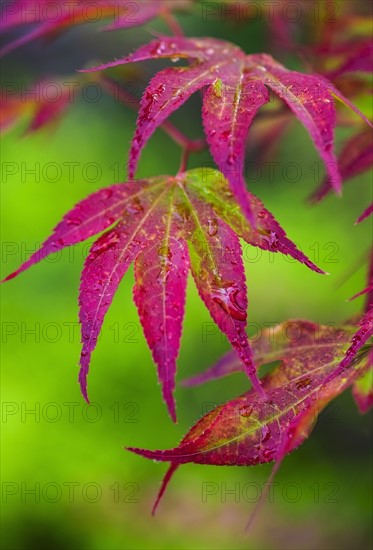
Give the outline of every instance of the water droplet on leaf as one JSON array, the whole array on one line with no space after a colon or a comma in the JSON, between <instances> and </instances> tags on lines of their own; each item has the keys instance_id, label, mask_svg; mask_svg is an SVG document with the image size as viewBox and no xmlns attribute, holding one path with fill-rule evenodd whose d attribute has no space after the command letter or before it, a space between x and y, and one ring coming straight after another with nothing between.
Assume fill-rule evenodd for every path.
<instances>
[{"instance_id":1,"label":"water droplet on leaf","mask_svg":"<svg viewBox=\"0 0 373 550\"><path fill-rule=\"evenodd\" d=\"M218 222L216 218L210 218L212 219L208 219L208 233L210 236L214 236L217 234L218 230Z\"/></svg>"}]
</instances>

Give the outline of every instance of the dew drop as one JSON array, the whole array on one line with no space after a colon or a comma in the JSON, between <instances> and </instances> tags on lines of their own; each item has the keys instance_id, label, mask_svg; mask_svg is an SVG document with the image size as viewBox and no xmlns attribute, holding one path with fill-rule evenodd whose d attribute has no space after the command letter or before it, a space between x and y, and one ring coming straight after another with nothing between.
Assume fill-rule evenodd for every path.
<instances>
[{"instance_id":1,"label":"dew drop","mask_svg":"<svg viewBox=\"0 0 373 550\"><path fill-rule=\"evenodd\" d=\"M239 410L239 414L244 417L248 417L251 416L253 409L251 406L241 406Z\"/></svg>"},{"instance_id":2,"label":"dew drop","mask_svg":"<svg viewBox=\"0 0 373 550\"><path fill-rule=\"evenodd\" d=\"M235 156L231 153L230 153L227 158L227 164L231 166L235 163Z\"/></svg>"},{"instance_id":3,"label":"dew drop","mask_svg":"<svg viewBox=\"0 0 373 550\"><path fill-rule=\"evenodd\" d=\"M209 236L214 236L217 234L218 230L218 222L216 218L210 218L212 219L208 219L208 232Z\"/></svg>"},{"instance_id":4,"label":"dew drop","mask_svg":"<svg viewBox=\"0 0 373 550\"><path fill-rule=\"evenodd\" d=\"M155 52L157 55L161 55L165 52L167 48L165 43L162 41L160 42L159 42L155 50Z\"/></svg>"},{"instance_id":5,"label":"dew drop","mask_svg":"<svg viewBox=\"0 0 373 550\"><path fill-rule=\"evenodd\" d=\"M273 460L275 452L275 450L273 449L264 449L262 453L263 458L268 461Z\"/></svg>"},{"instance_id":6,"label":"dew drop","mask_svg":"<svg viewBox=\"0 0 373 550\"><path fill-rule=\"evenodd\" d=\"M166 246L162 246L158 249L158 253L160 264L162 268L162 269L166 271L166 274L171 269L172 253L168 247ZM161 279L163 275L161 270L160 275Z\"/></svg>"},{"instance_id":7,"label":"dew drop","mask_svg":"<svg viewBox=\"0 0 373 550\"><path fill-rule=\"evenodd\" d=\"M116 221L114 217L112 216L106 216L106 223L109 225L113 224Z\"/></svg>"},{"instance_id":8,"label":"dew drop","mask_svg":"<svg viewBox=\"0 0 373 550\"><path fill-rule=\"evenodd\" d=\"M233 318L240 321L246 321L246 311L238 304L237 299L239 293L239 289L233 284L229 283L228 285L220 287L212 287L211 292L213 301L217 303L223 310Z\"/></svg>"},{"instance_id":9,"label":"dew drop","mask_svg":"<svg viewBox=\"0 0 373 550\"><path fill-rule=\"evenodd\" d=\"M262 434L261 443L264 443L268 441L271 436L271 431L269 427L267 426L263 426L261 432L262 430Z\"/></svg>"},{"instance_id":10,"label":"dew drop","mask_svg":"<svg viewBox=\"0 0 373 550\"><path fill-rule=\"evenodd\" d=\"M72 225L76 226L80 225L82 221L81 218L77 218L78 217L74 218L68 218L66 221L67 225Z\"/></svg>"},{"instance_id":11,"label":"dew drop","mask_svg":"<svg viewBox=\"0 0 373 550\"><path fill-rule=\"evenodd\" d=\"M112 189L104 189L102 192L102 198L106 200L110 198L113 194L113 193Z\"/></svg>"},{"instance_id":12,"label":"dew drop","mask_svg":"<svg viewBox=\"0 0 373 550\"><path fill-rule=\"evenodd\" d=\"M277 250L277 249L279 245L279 240L277 235L276 232L272 231L264 231L263 239L268 245L270 250Z\"/></svg>"},{"instance_id":13,"label":"dew drop","mask_svg":"<svg viewBox=\"0 0 373 550\"><path fill-rule=\"evenodd\" d=\"M93 259L97 258L99 255L113 247L117 244L120 238L119 234L116 232L112 232L110 236L105 236L105 239L100 240L95 243L92 247L91 252L93 256Z\"/></svg>"},{"instance_id":14,"label":"dew drop","mask_svg":"<svg viewBox=\"0 0 373 550\"><path fill-rule=\"evenodd\" d=\"M227 130L223 131L220 135L220 139L224 141L227 141L231 133L231 131L230 130Z\"/></svg>"},{"instance_id":15,"label":"dew drop","mask_svg":"<svg viewBox=\"0 0 373 550\"><path fill-rule=\"evenodd\" d=\"M141 212L143 212L144 208L141 203L140 199L138 197L134 197L131 202L130 201L126 207L127 212L131 214L137 214Z\"/></svg>"},{"instance_id":16,"label":"dew drop","mask_svg":"<svg viewBox=\"0 0 373 550\"><path fill-rule=\"evenodd\" d=\"M299 390L308 389L311 384L311 379L307 377L303 379L302 379L296 383L296 388Z\"/></svg>"}]
</instances>

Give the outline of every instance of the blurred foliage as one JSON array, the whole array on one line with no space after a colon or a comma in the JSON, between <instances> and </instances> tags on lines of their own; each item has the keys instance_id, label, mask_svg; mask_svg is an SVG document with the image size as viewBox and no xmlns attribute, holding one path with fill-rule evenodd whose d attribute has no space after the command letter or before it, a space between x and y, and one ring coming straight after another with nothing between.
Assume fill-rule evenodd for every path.
<instances>
[{"instance_id":1,"label":"blurred foliage","mask_svg":"<svg viewBox=\"0 0 373 550\"><path fill-rule=\"evenodd\" d=\"M265 505L249 538L243 539L242 530L258 493L270 472L270 465L247 469L188 465L177 473L155 519L150 517L151 505L165 468L123 451L123 445L157 448L174 446L196 419L210 408L246 390L249 382L241 374L197 388L177 388L178 425L171 424L156 384L155 369L141 331L131 293L132 271L123 281L105 320L102 335L92 360L90 379L91 408L85 405L78 390L76 365L80 349L77 310L79 275L87 247L82 244L40 264L3 288L2 313L2 523L2 548L11 550L77 549L81 550L226 548L367 549L371 544L371 415L360 416L349 392L337 400L322 414L309 441L284 461L276 482L273 501ZM305 131L295 122L280 144L272 174L268 165L257 166L254 158L248 158L247 177L251 191L257 194L303 251L331 275L322 277L285 258L245 248L250 305L248 323L253 336L260 327L291 318L304 318L324 323L337 323L356 314L364 301L345 302L365 284L365 260L370 240L369 221L354 227L353 223L369 201L371 178L368 174L346 185L342 199L331 195L320 205L309 207L304 200L323 178L323 167ZM93 103L81 95L58 126L23 138L21 125L2 138L2 266L4 275L12 271L47 235L66 210L90 192L124 178L126 152L135 127L135 113L104 95ZM159 21L143 28L99 35L91 28L74 29L47 47L36 41L3 61L3 82L25 83L49 73L69 75L93 59L108 60L128 52L151 37L150 30L165 30L165 25ZM229 347L213 325L192 283L188 288L186 317L179 364L179 380L206 368ZM197 14L179 17L187 34L214 36L233 40L248 52L266 51L265 21L259 20L249 25L223 24L218 20L205 21ZM179 165L179 148L159 130L144 151L138 176L174 173ZM192 137L202 136L199 118L200 99L197 94L171 120ZM191 158L190 168L212 161L206 151ZM350 128L337 130L338 144L351 133ZM39 483L40 499L26 492ZM145 64L145 79L158 67ZM26 172L35 168L41 176ZM36 416L26 411L36 407Z\"/></svg>"}]
</instances>

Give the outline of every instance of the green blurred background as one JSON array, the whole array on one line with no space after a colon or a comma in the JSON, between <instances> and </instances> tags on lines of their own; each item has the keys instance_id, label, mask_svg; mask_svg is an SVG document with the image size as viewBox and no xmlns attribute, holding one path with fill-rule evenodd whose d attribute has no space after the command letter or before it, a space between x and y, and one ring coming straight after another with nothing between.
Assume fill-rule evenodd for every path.
<instances>
[{"instance_id":1,"label":"green blurred background","mask_svg":"<svg viewBox=\"0 0 373 550\"><path fill-rule=\"evenodd\" d=\"M80 245L44 261L2 288L2 549L75 549L80 550L225 548L364 549L371 548L372 483L371 415L360 416L349 392L337 399L321 416L309 441L285 460L277 478L271 503L267 500L248 538L243 538L243 528L256 499L271 470L270 465L253 468L186 465L177 472L154 519L149 512L167 465L150 462L123 450L125 445L153 448L174 447L193 423L214 406L247 390L247 378L241 374L201 387L176 389L179 423L173 426L163 405L155 372L132 301L133 271L126 274L106 318L99 343L92 359L89 387L92 406L86 406L78 390L76 364L80 352L77 303L79 276L88 245ZM369 221L355 227L353 222L369 202L372 178L367 174L347 184L342 199L331 196L314 208L304 201L323 176L321 164L306 132L296 121L279 146L274 179L270 178L268 166L261 166L259 177L248 166L249 185L307 255L331 275L322 277L285 258L245 248L250 305L250 335L265 325L292 318L303 318L335 324L360 312L364 300L349 302L345 300L365 286L366 260L371 234ZM4 275L16 268L50 232L52 227L71 206L91 192L124 177L126 154L135 126L135 113L104 95L99 101L90 102L81 95L58 126L24 137L22 124L2 138L2 266ZM108 60L124 54L151 38L150 29L166 30L160 21L143 28L97 36L92 25L75 29L47 47L35 42L3 61L3 82L28 82L45 74L69 75L92 60ZM190 280L177 381L211 366L230 346L218 332L211 334L210 318ZM204 23L198 13L180 18L188 35L211 35L233 40L249 53L268 50L264 21L238 26L211 20ZM138 174L143 177L178 171L180 149L161 131L157 131L143 153ZM202 136L198 94L171 119L191 137ZM211 161L207 151L190 158L190 168ZM145 79L166 62L142 65ZM337 131L337 144L352 132L345 129ZM290 163L297 163L303 175L294 178ZM69 179L68 163L76 162L74 176ZM40 177L25 172L39 164ZM290 67L298 67L296 58L284 59ZM57 163L61 176L48 167L48 163ZM320 177L315 180L314 163L320 167ZM370 115L367 102L359 105Z\"/></svg>"}]
</instances>

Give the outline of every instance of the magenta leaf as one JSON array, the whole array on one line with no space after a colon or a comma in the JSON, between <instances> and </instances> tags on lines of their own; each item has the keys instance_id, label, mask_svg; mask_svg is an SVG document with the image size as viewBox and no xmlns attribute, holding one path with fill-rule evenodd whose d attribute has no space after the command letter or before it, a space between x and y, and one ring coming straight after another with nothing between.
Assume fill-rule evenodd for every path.
<instances>
[{"instance_id":1,"label":"magenta leaf","mask_svg":"<svg viewBox=\"0 0 373 550\"><path fill-rule=\"evenodd\" d=\"M137 225L142 222L135 218L132 220L126 219L126 223L121 222L103 235L94 243L86 260L82 274L79 298L80 310L79 317L82 329L82 349L80 359L79 381L84 398L88 403L87 386L87 376L92 352L96 345L98 336L100 332L104 317L111 303L120 282L128 268L139 252L141 245L134 238L137 232Z\"/></svg>"},{"instance_id":2,"label":"magenta leaf","mask_svg":"<svg viewBox=\"0 0 373 550\"><path fill-rule=\"evenodd\" d=\"M344 181L348 180L370 169L373 164L373 131L369 128L359 132L346 141L338 158L339 170ZM311 202L318 202L324 198L332 189L332 182L330 177L326 177L320 187L314 191L310 198Z\"/></svg>"},{"instance_id":3,"label":"magenta leaf","mask_svg":"<svg viewBox=\"0 0 373 550\"><path fill-rule=\"evenodd\" d=\"M328 376L325 381L326 384L341 375L342 375L352 367L357 356L360 351L373 336L373 308L372 305L363 316L359 323L359 328L352 337L348 348L343 358L336 368L328 374Z\"/></svg>"},{"instance_id":4,"label":"magenta leaf","mask_svg":"<svg viewBox=\"0 0 373 550\"><path fill-rule=\"evenodd\" d=\"M321 325L305 320L290 320L275 326L263 329L260 334L251 344L256 367L276 361L285 361L301 355L302 352L309 353L316 347L320 350L344 346L348 339L348 334L353 335L354 327L345 327L341 329L337 329L331 326ZM229 351L214 365L202 373L187 379L182 383L186 386L194 386L238 372L243 371L243 365L234 351Z\"/></svg>"},{"instance_id":5,"label":"magenta leaf","mask_svg":"<svg viewBox=\"0 0 373 550\"><path fill-rule=\"evenodd\" d=\"M175 373L183 322L186 283L189 264L199 292L213 319L235 348L254 387L263 394L254 364L246 332L247 316L247 298L245 278L238 235L252 245L290 255L317 272L322 272L300 252L257 198L248 193L246 198L255 217L255 229L248 224L234 199L222 174L214 170L195 169L174 177L166 176L116 185L100 190L78 204L65 216L39 250L16 271L5 279L10 279L50 254L108 229L93 245L86 260L82 274L79 301L83 349L81 353L79 379L83 395L87 401L87 376L91 357L105 316L120 282L131 263L135 261L135 279L134 298L147 341L157 367L165 401L172 417L176 418L173 396Z\"/></svg>"},{"instance_id":6,"label":"magenta leaf","mask_svg":"<svg viewBox=\"0 0 373 550\"><path fill-rule=\"evenodd\" d=\"M373 309L373 249L370 254L370 259L368 273L368 278L367 285L364 289L360 291L350 298L351 301L361 296L366 294L366 302L365 311L367 312L371 309ZM361 216L360 218L364 219Z\"/></svg>"},{"instance_id":7,"label":"magenta leaf","mask_svg":"<svg viewBox=\"0 0 373 550\"><path fill-rule=\"evenodd\" d=\"M339 192L341 187L341 180L339 172L336 168L337 164L334 154L334 130L336 123L336 110L327 83L316 75L306 75L287 70L279 64L275 64L272 59L265 55L256 55L258 66L254 73L286 103L307 130L326 167L334 189Z\"/></svg>"},{"instance_id":8,"label":"magenta leaf","mask_svg":"<svg viewBox=\"0 0 373 550\"><path fill-rule=\"evenodd\" d=\"M4 46L0 51L0 55L5 55L37 38L54 36L75 25L110 19L114 19L114 22L106 26L101 30L115 30L142 25L162 14L166 14L174 10L184 10L191 6L191 0L142 0L138 2L130 2L126 0L96 0L92 3L88 0L76 0L72 2L63 2L57 3L51 0L16 0L12 2L5 2L1 15L1 25L3 31L11 30L20 27L27 26L31 24L36 25L33 29Z\"/></svg>"},{"instance_id":9,"label":"magenta leaf","mask_svg":"<svg viewBox=\"0 0 373 550\"><path fill-rule=\"evenodd\" d=\"M176 361L179 350L184 314L185 299L189 262L188 251L185 243L176 236L178 232L175 220L172 224L172 201L169 201L169 212L165 212L166 224L161 224L159 220L154 220L155 224L159 224L159 239L145 248L142 254L137 257L135 264L135 275L134 300L137 306L147 342L152 352L154 361L158 366L158 378L163 381L163 396L173 419L176 420L175 405L172 397L175 385Z\"/></svg>"},{"instance_id":10,"label":"magenta leaf","mask_svg":"<svg viewBox=\"0 0 373 550\"><path fill-rule=\"evenodd\" d=\"M371 38L358 41L356 45L349 43L347 43L349 54L343 61L338 68L329 73L328 76L331 80L347 73L358 72L371 73L373 65L373 43Z\"/></svg>"},{"instance_id":11,"label":"magenta leaf","mask_svg":"<svg viewBox=\"0 0 373 550\"><path fill-rule=\"evenodd\" d=\"M195 92L203 86L206 81L206 77L201 75L199 68L185 70L185 68L168 68L157 74L150 82L142 98L136 125L136 129L129 154L128 169L129 177L134 177L141 152L145 144L157 128Z\"/></svg>"},{"instance_id":12,"label":"magenta leaf","mask_svg":"<svg viewBox=\"0 0 373 550\"><path fill-rule=\"evenodd\" d=\"M252 213L249 207L249 203L245 200L245 183L243 179L243 173L245 153L245 146L249 128L259 108L269 101L269 94L266 88L262 83L251 80L250 74L244 72L244 64L242 64L242 72L236 85L223 85L221 80L216 81L207 90L204 97L204 106L202 115L204 127L211 153L220 170L231 183L231 187L248 217L252 222ZM233 72L231 80L237 80L237 74Z\"/></svg>"},{"instance_id":13,"label":"magenta leaf","mask_svg":"<svg viewBox=\"0 0 373 550\"><path fill-rule=\"evenodd\" d=\"M352 332L343 328L333 329L302 321L292 321L293 328L291 334L299 333L295 343L290 344L287 331L288 323L276 326L274 339L263 338L262 346L267 349L267 357L263 362L282 356L282 364L261 379L267 400L261 400L259 395L252 390L229 402L222 404L206 415L191 429L178 446L172 449L153 451L130 447L129 450L147 458L171 463L155 505L157 505L173 473L179 465L190 462L201 464L248 466L274 461L280 462L289 453L303 443L310 433L319 414L329 402L367 373L369 367L367 359L372 346L367 346L354 357L352 368L325 383L328 374L334 371L346 350Z\"/></svg>"},{"instance_id":14,"label":"magenta leaf","mask_svg":"<svg viewBox=\"0 0 373 550\"><path fill-rule=\"evenodd\" d=\"M125 58L90 69L95 71L128 63L167 57L174 61L184 58L193 59L192 65L167 69L157 74L151 81L144 93L138 117L137 126L129 155L129 177L134 176L142 148L158 126L196 91L209 86L203 98L203 108L202 117L211 153L217 165L227 178L242 209L251 222L255 219L246 200L242 171L244 163L245 141L249 128L258 109L269 101L268 88L272 89L290 108L305 127L325 164L327 172L336 191L340 191L341 180L333 150L336 119L334 98L338 98L360 114L358 110L323 77L315 75L307 75L288 70L268 55L261 54L247 55L232 43L210 38L163 37L140 48Z\"/></svg>"},{"instance_id":15,"label":"magenta leaf","mask_svg":"<svg viewBox=\"0 0 373 550\"><path fill-rule=\"evenodd\" d=\"M67 213L59 224L55 227L52 235L43 243L42 247L29 258L26 262L21 265L19 269L7 276L4 280L9 280L47 256L64 248L81 242L98 233L102 232L120 218L122 210L128 200L128 193L126 189L121 183L101 190L91 195L76 205L71 211Z\"/></svg>"},{"instance_id":16,"label":"magenta leaf","mask_svg":"<svg viewBox=\"0 0 373 550\"><path fill-rule=\"evenodd\" d=\"M5 132L17 124L24 115L31 115L25 134L33 133L49 124L57 122L72 104L71 91L69 87L70 82L65 79L61 80L52 78L34 82L32 85L36 91L35 95L26 96L22 93L15 95L8 95L4 93L4 98L1 102L1 108L2 114L0 124L0 128L1 132ZM51 93L57 94L55 98L49 99Z\"/></svg>"},{"instance_id":17,"label":"magenta leaf","mask_svg":"<svg viewBox=\"0 0 373 550\"><path fill-rule=\"evenodd\" d=\"M218 220L215 216L206 219L200 218L209 229L204 240L198 227L195 228L190 244L192 273L200 295L215 322L238 352L243 362L246 371L256 390L263 394L256 375L256 370L248 340L245 330L247 322L247 298L244 269L240 244L237 235L223 222Z\"/></svg>"}]
</instances>

